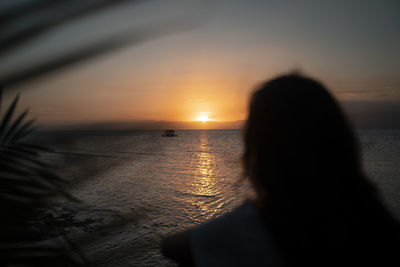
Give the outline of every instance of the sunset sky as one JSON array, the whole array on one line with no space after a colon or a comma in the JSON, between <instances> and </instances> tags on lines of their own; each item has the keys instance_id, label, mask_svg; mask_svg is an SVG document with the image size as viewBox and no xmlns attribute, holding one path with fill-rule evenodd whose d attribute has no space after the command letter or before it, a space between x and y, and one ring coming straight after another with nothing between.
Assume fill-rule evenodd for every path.
<instances>
[{"instance_id":1,"label":"sunset sky","mask_svg":"<svg viewBox=\"0 0 400 267\"><path fill-rule=\"evenodd\" d=\"M30 107L32 114L45 124L56 124L113 121L205 121L201 123L245 120L248 97L257 84L276 75L297 70L322 81L340 101L373 102L400 102L400 2L396 0L332 1L323 0L307 1L276 0L272 1L228 1L144 1L138 5L127 4L102 14L62 26L15 54L8 55L0 63L0 70L4 72L30 64L44 57L52 57L80 45L104 38L112 38L112 33L136 27L157 24L178 19L181 24L193 24L193 27L116 51L74 67L16 87L6 93L7 102L18 91L22 92L21 107Z\"/></svg>"}]
</instances>

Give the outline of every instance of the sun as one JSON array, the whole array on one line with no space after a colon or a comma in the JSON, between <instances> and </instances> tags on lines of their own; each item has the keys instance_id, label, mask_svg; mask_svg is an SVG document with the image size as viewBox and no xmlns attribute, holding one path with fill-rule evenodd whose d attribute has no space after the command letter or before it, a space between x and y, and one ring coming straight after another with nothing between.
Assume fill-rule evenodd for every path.
<instances>
[{"instance_id":1,"label":"sun","mask_svg":"<svg viewBox=\"0 0 400 267\"><path fill-rule=\"evenodd\" d=\"M202 122L206 122L211 120L210 119L208 115L202 114L198 116L197 115L196 121Z\"/></svg>"}]
</instances>

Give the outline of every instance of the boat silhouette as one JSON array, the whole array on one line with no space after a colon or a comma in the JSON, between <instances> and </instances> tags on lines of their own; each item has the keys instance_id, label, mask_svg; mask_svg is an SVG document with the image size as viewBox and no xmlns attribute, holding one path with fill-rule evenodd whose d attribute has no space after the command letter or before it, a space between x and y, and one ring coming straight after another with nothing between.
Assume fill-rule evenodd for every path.
<instances>
[{"instance_id":1,"label":"boat silhouette","mask_svg":"<svg viewBox=\"0 0 400 267\"><path fill-rule=\"evenodd\" d=\"M176 135L174 130L165 130L163 135L161 136L166 137L175 137L179 135Z\"/></svg>"}]
</instances>

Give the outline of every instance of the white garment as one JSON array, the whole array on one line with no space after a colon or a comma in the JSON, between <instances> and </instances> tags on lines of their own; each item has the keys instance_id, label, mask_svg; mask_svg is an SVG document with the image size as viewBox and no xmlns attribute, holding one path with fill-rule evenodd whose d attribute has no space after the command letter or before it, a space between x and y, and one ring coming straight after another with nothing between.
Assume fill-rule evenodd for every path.
<instances>
[{"instance_id":1,"label":"white garment","mask_svg":"<svg viewBox=\"0 0 400 267\"><path fill-rule=\"evenodd\" d=\"M229 213L194 228L191 232L190 240L193 260L196 266L200 267L227 266L231 267L242 266L279 266L279 260L273 244L263 224L256 208L252 203L244 203Z\"/></svg>"}]
</instances>

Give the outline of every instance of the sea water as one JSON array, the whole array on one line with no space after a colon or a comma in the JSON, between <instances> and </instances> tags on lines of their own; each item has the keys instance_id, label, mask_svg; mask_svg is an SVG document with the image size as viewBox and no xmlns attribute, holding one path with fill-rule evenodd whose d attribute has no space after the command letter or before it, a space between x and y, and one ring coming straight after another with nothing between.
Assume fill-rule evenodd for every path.
<instances>
[{"instance_id":1,"label":"sea water","mask_svg":"<svg viewBox=\"0 0 400 267\"><path fill-rule=\"evenodd\" d=\"M162 137L162 132L155 131L143 132L90 132L79 136L70 133L72 141L56 146L56 150L69 165L63 167L62 174L75 182L71 190L72 194L83 201L77 215L93 221L94 225L86 224L85 233L92 237L82 245L83 251L96 266L175 266L160 255L159 242L163 236L201 223L230 211L252 195L251 185L242 179L242 167L241 158L243 150L242 132L238 130L201 130L197 131L177 131L178 137ZM389 209L400 219L399 193L400 185L400 130L359 130L357 134L361 142L364 169L368 175L378 186ZM106 225L114 220L129 215L133 215L133 220L118 227L100 231L102 224Z\"/></svg>"}]
</instances>

